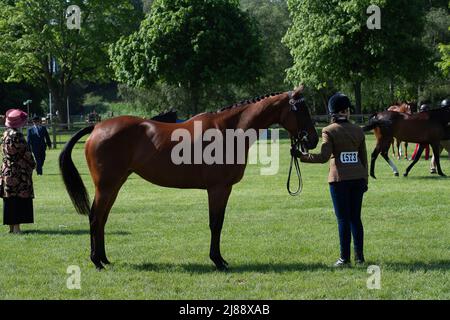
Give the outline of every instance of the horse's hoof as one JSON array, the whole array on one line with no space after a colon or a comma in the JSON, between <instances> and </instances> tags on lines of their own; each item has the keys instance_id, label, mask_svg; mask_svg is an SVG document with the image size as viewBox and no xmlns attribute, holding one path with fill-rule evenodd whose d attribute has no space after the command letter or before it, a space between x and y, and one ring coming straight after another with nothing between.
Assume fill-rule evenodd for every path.
<instances>
[{"instance_id":1,"label":"horse's hoof","mask_svg":"<svg viewBox=\"0 0 450 320\"><path fill-rule=\"evenodd\" d=\"M224 259L222 258L220 259L222 259L222 263L227 267L229 266L228 262Z\"/></svg>"},{"instance_id":2,"label":"horse's hoof","mask_svg":"<svg viewBox=\"0 0 450 320\"><path fill-rule=\"evenodd\" d=\"M214 263L216 267L217 270L223 272L228 271L228 265L224 263L221 261L214 261Z\"/></svg>"},{"instance_id":3,"label":"horse's hoof","mask_svg":"<svg viewBox=\"0 0 450 320\"><path fill-rule=\"evenodd\" d=\"M222 271L227 271L228 269L228 264L221 256L216 258L211 258L211 259L215 265L217 269L217 270Z\"/></svg>"},{"instance_id":4,"label":"horse's hoof","mask_svg":"<svg viewBox=\"0 0 450 320\"><path fill-rule=\"evenodd\" d=\"M105 268L100 262L99 264L95 264L96 268L97 271L101 271L105 269Z\"/></svg>"},{"instance_id":5,"label":"horse's hoof","mask_svg":"<svg viewBox=\"0 0 450 320\"><path fill-rule=\"evenodd\" d=\"M395 177L399 177L399 173L395 173L394 175Z\"/></svg>"},{"instance_id":6,"label":"horse's hoof","mask_svg":"<svg viewBox=\"0 0 450 320\"><path fill-rule=\"evenodd\" d=\"M112 264L111 263L107 258L103 258L102 260L101 258L101 263L108 265Z\"/></svg>"},{"instance_id":7,"label":"horse's hoof","mask_svg":"<svg viewBox=\"0 0 450 320\"><path fill-rule=\"evenodd\" d=\"M371 174L371 176L373 179L377 179L374 174Z\"/></svg>"},{"instance_id":8,"label":"horse's hoof","mask_svg":"<svg viewBox=\"0 0 450 320\"><path fill-rule=\"evenodd\" d=\"M94 264L97 270L100 271L104 269L105 268L102 263L100 259L92 258L91 259L91 260Z\"/></svg>"},{"instance_id":9,"label":"horse's hoof","mask_svg":"<svg viewBox=\"0 0 450 320\"><path fill-rule=\"evenodd\" d=\"M403 175L404 177L408 177L408 173L404 173Z\"/></svg>"}]
</instances>

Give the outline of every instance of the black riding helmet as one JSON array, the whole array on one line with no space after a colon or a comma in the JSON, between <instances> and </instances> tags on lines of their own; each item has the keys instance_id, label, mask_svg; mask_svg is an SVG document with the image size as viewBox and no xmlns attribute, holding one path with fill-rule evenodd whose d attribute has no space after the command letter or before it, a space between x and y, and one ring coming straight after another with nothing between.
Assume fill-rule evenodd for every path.
<instances>
[{"instance_id":1,"label":"black riding helmet","mask_svg":"<svg viewBox=\"0 0 450 320\"><path fill-rule=\"evenodd\" d=\"M441 107L443 108L450 107L450 100L448 99L446 99L441 102Z\"/></svg>"},{"instance_id":2,"label":"black riding helmet","mask_svg":"<svg viewBox=\"0 0 450 320\"><path fill-rule=\"evenodd\" d=\"M420 107L419 112L425 112L430 110L431 109L429 105L427 104L422 104Z\"/></svg>"},{"instance_id":3,"label":"black riding helmet","mask_svg":"<svg viewBox=\"0 0 450 320\"><path fill-rule=\"evenodd\" d=\"M329 100L328 105L328 110L330 114L336 114L347 109L352 109L352 107L350 99L345 95L341 93L336 93L336 94L332 96Z\"/></svg>"}]
</instances>

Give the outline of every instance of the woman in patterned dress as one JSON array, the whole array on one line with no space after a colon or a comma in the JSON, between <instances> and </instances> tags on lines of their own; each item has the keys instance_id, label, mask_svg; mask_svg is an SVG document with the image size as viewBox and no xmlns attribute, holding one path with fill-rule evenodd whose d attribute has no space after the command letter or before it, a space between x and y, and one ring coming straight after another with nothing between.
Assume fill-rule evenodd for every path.
<instances>
[{"instance_id":1,"label":"woman in patterned dress","mask_svg":"<svg viewBox=\"0 0 450 320\"><path fill-rule=\"evenodd\" d=\"M32 180L32 173L36 165L23 134L20 129L26 124L28 117L26 113L20 110L13 109L6 112L6 124L7 128L2 137L2 144L3 160L1 169L0 188L0 195L3 199L3 223L10 226L10 233L21 233L20 224L33 223L33 200L34 196Z\"/></svg>"}]
</instances>

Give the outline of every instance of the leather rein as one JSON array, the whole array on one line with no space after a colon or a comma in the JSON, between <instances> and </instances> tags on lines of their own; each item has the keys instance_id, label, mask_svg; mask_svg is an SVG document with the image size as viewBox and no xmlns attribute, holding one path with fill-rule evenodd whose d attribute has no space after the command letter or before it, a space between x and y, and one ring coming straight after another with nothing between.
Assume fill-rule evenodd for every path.
<instances>
[{"instance_id":1,"label":"leather rein","mask_svg":"<svg viewBox=\"0 0 450 320\"><path fill-rule=\"evenodd\" d=\"M303 183L301 171L299 161L295 155L291 155L291 159L287 183L287 187L288 193L292 196L297 196L301 194L303 190ZM303 154L307 154L307 151L303 144L308 138L308 133L305 131L300 131L297 136L291 138L291 150L299 151ZM299 124L298 115L301 106L304 102L304 98L302 97L296 100L292 98L294 92L289 92L289 103L291 106L291 111L294 112L297 119L297 124ZM296 190L294 192L291 188L292 173L294 166L298 180L298 185Z\"/></svg>"}]
</instances>

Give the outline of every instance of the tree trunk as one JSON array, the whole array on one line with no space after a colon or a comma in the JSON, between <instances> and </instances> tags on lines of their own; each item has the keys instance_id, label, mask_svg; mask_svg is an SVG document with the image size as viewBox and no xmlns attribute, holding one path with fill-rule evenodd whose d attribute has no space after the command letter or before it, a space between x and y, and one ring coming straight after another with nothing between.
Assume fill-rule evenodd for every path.
<instances>
[{"instance_id":1,"label":"tree trunk","mask_svg":"<svg viewBox=\"0 0 450 320\"><path fill-rule=\"evenodd\" d=\"M64 89L62 88L58 87L53 90L51 90L52 94L53 110L53 116L58 115L57 117L54 117L54 120L61 124L63 124L67 122L67 109L66 107L67 93L64 93Z\"/></svg>"},{"instance_id":2,"label":"tree trunk","mask_svg":"<svg viewBox=\"0 0 450 320\"><path fill-rule=\"evenodd\" d=\"M362 92L361 94L362 82L359 80L357 80L354 85L355 95L355 113L359 115L360 114L362 114L362 107L361 109L362 103Z\"/></svg>"},{"instance_id":3,"label":"tree trunk","mask_svg":"<svg viewBox=\"0 0 450 320\"><path fill-rule=\"evenodd\" d=\"M394 86L394 82L391 78L390 80L389 86L390 100L391 100L390 103L395 103L394 98L394 92L395 88Z\"/></svg>"}]
</instances>

